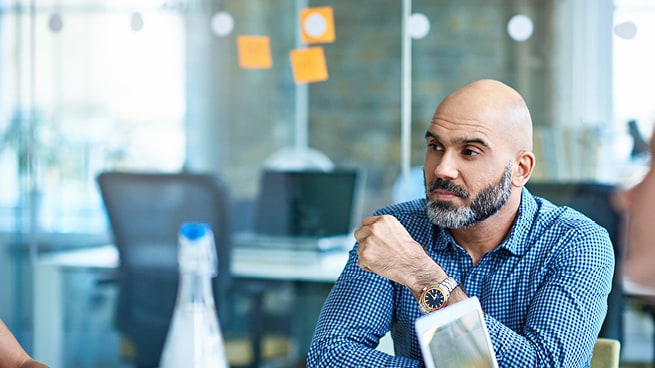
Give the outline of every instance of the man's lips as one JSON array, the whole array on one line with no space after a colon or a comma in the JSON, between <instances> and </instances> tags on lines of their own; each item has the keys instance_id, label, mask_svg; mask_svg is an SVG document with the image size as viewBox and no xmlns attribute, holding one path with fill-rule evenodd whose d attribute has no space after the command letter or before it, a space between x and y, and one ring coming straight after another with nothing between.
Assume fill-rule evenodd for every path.
<instances>
[{"instance_id":1,"label":"man's lips","mask_svg":"<svg viewBox=\"0 0 655 368\"><path fill-rule=\"evenodd\" d=\"M453 192L441 189L437 189L432 191L433 198L436 200L444 201L448 200L452 200L458 198L460 198L460 196Z\"/></svg>"}]
</instances>

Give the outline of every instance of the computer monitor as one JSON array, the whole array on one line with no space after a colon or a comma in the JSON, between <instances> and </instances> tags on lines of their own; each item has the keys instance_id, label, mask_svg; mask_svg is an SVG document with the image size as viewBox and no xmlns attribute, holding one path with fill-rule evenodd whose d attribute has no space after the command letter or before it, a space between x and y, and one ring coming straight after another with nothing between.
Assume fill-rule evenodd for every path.
<instances>
[{"instance_id":1,"label":"computer monitor","mask_svg":"<svg viewBox=\"0 0 655 368\"><path fill-rule=\"evenodd\" d=\"M320 237L348 234L354 227L354 221L358 220L362 173L358 168L340 168L329 171L312 170L292 171L283 171L266 169L261 173L259 193L255 208L255 232L259 234L287 236Z\"/></svg>"}]
</instances>

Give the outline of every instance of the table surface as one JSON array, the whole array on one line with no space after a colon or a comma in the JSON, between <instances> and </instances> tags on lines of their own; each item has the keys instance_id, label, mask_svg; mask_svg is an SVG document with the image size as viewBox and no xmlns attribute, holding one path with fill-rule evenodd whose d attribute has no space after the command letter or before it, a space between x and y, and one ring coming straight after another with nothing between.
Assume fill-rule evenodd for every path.
<instances>
[{"instance_id":1,"label":"table surface","mask_svg":"<svg viewBox=\"0 0 655 368\"><path fill-rule=\"evenodd\" d=\"M44 254L38 258L35 269L34 300L34 355L37 360L47 362L53 368L61 368L63 360L61 354L63 343L61 337L64 313L63 292L64 274L66 270L85 269L109 270L119 267L119 257L117 248L112 244L102 246ZM315 252L279 249L258 249L234 248L232 253L231 272L234 277L253 279L294 281L298 282L332 284L338 278L348 258L348 248L344 248L328 252Z\"/></svg>"},{"instance_id":2,"label":"table surface","mask_svg":"<svg viewBox=\"0 0 655 368\"><path fill-rule=\"evenodd\" d=\"M234 277L317 282L334 282L340 274L348 258L348 249L345 248L328 252L317 252L286 250L282 249L276 250L240 248L235 248L232 253L231 272ZM119 267L119 260L117 248L112 244L102 246L59 252L54 252L40 257L38 263L42 265L49 265L64 268L82 268L113 269Z\"/></svg>"}]
</instances>

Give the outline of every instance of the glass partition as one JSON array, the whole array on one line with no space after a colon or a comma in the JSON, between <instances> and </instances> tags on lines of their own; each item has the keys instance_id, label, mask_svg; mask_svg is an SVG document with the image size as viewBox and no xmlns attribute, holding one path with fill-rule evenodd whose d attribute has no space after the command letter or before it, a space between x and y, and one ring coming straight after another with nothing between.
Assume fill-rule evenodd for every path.
<instances>
[{"instance_id":1,"label":"glass partition","mask_svg":"<svg viewBox=\"0 0 655 368\"><path fill-rule=\"evenodd\" d=\"M423 136L437 104L452 90L479 78L497 78L518 89L531 109L535 129L536 179L624 181L644 163L631 156L633 140L625 124L635 118L642 136L649 137L655 113L644 86L650 75L650 55L636 52L655 37L650 29L655 10L648 1L498 0L435 1L431 0L145 0L133 1L51 0L0 1L0 279L10 281L0 286L0 307L0 316L18 329L18 336L30 346L31 310L32 263L51 250L92 246L112 241L95 180L99 172L112 169L160 171L198 171L218 173L227 181L234 202L252 202L256 196L261 170L268 165L355 166L365 171L362 217L395 200L394 191L411 166L419 181L425 146Z\"/></svg>"}]
</instances>

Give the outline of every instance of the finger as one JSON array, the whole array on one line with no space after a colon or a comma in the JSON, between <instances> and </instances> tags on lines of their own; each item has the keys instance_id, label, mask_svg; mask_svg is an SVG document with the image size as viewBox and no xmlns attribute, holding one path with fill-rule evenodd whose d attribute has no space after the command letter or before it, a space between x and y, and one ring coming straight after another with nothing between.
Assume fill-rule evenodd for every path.
<instances>
[{"instance_id":1,"label":"finger","mask_svg":"<svg viewBox=\"0 0 655 368\"><path fill-rule=\"evenodd\" d=\"M372 224L363 224L362 226L355 230L354 235L355 239L360 243L365 242L367 238L373 234L371 227Z\"/></svg>"},{"instance_id":2,"label":"finger","mask_svg":"<svg viewBox=\"0 0 655 368\"><path fill-rule=\"evenodd\" d=\"M368 226L373 224L379 220L381 216L371 216L364 218L362 221L362 226Z\"/></svg>"},{"instance_id":3,"label":"finger","mask_svg":"<svg viewBox=\"0 0 655 368\"><path fill-rule=\"evenodd\" d=\"M353 234L356 241L361 243L362 240L365 239L366 235L368 232L367 230L361 227L357 229L356 229Z\"/></svg>"},{"instance_id":4,"label":"finger","mask_svg":"<svg viewBox=\"0 0 655 368\"><path fill-rule=\"evenodd\" d=\"M361 243L363 241L372 234L372 226L380 221L381 216L370 216L372 217L367 217L362 221L362 225L353 233L357 241Z\"/></svg>"}]
</instances>

